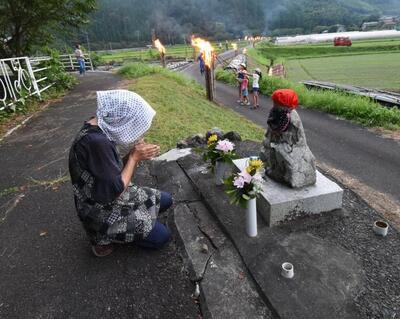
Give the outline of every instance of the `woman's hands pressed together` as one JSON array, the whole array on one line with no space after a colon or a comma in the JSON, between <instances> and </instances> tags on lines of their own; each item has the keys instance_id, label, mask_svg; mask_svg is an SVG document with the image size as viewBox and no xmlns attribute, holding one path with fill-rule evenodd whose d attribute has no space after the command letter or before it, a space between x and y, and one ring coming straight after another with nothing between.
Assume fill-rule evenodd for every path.
<instances>
[{"instance_id":1,"label":"woman's hands pressed together","mask_svg":"<svg viewBox=\"0 0 400 319\"><path fill-rule=\"evenodd\" d=\"M130 156L137 162L151 159L157 156L160 152L160 148L158 145L150 144L144 143L146 142L142 142L139 144L135 145L133 149L130 152Z\"/></svg>"},{"instance_id":2,"label":"woman's hands pressed together","mask_svg":"<svg viewBox=\"0 0 400 319\"><path fill-rule=\"evenodd\" d=\"M135 170L140 161L147 160L151 159L159 155L160 151L160 146L152 144L148 144L142 141L141 141L133 147L130 151L123 169L121 175L122 180L126 189L129 185Z\"/></svg>"}]
</instances>

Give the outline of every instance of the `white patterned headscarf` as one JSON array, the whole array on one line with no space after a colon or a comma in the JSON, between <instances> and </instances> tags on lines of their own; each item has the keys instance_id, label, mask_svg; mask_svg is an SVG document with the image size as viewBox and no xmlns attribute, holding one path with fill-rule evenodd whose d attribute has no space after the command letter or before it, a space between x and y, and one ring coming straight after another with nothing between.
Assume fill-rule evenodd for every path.
<instances>
[{"instance_id":1,"label":"white patterned headscarf","mask_svg":"<svg viewBox=\"0 0 400 319\"><path fill-rule=\"evenodd\" d=\"M142 97L135 93L127 90L110 90L106 91L97 91L97 111L98 125L110 140L120 145L128 145L133 143L139 139L151 126L152 120L156 113L154 110Z\"/></svg>"}]
</instances>

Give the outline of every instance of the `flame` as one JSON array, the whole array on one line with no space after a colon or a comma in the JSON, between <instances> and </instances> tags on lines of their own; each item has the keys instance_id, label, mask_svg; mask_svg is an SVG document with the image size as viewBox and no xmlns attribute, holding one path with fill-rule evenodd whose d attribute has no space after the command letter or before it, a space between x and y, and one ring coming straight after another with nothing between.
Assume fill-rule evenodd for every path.
<instances>
[{"instance_id":1,"label":"flame","mask_svg":"<svg viewBox=\"0 0 400 319\"><path fill-rule=\"evenodd\" d=\"M245 54L247 54L247 50L248 49L244 48L242 53Z\"/></svg>"},{"instance_id":2,"label":"flame","mask_svg":"<svg viewBox=\"0 0 400 319\"><path fill-rule=\"evenodd\" d=\"M203 56L205 63L210 68L213 62L214 53L213 55L214 49L210 42L204 40L200 38L198 38L192 37L192 38L191 42L192 46L198 47L200 50L200 52Z\"/></svg>"},{"instance_id":3,"label":"flame","mask_svg":"<svg viewBox=\"0 0 400 319\"><path fill-rule=\"evenodd\" d=\"M237 43L233 43L231 44L234 50L237 50Z\"/></svg>"},{"instance_id":4,"label":"flame","mask_svg":"<svg viewBox=\"0 0 400 319\"><path fill-rule=\"evenodd\" d=\"M154 46L157 48L160 53L160 54L164 54L166 53L166 49L165 48L161 43L159 39L156 39L154 42Z\"/></svg>"}]
</instances>

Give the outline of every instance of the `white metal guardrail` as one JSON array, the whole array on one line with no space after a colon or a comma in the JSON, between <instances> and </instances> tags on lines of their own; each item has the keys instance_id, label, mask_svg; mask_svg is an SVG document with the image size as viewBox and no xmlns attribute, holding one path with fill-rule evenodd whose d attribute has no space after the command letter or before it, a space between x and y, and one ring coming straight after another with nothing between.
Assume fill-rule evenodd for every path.
<instances>
[{"instance_id":1,"label":"white metal guardrail","mask_svg":"<svg viewBox=\"0 0 400 319\"><path fill-rule=\"evenodd\" d=\"M23 57L16 58L0 59L0 111L9 108L15 110L16 103L23 100L25 97L35 95L41 98L41 93L51 87L53 84L46 84L47 77L40 74L49 68L45 67L40 67L41 62L52 59L49 57L39 57L35 58Z\"/></svg>"},{"instance_id":2,"label":"white metal guardrail","mask_svg":"<svg viewBox=\"0 0 400 319\"><path fill-rule=\"evenodd\" d=\"M40 100L41 96L41 93L51 87L55 83L46 83L47 77L41 73L49 68L47 67L43 67L42 62L50 60L52 57L45 56L43 57L20 57L16 58L0 59L0 111L8 108L14 110L17 103L28 96L36 95ZM74 55L61 55L60 59L66 71L70 71L71 72L79 70L79 63ZM86 69L94 70L90 56L85 61Z\"/></svg>"},{"instance_id":3,"label":"white metal guardrail","mask_svg":"<svg viewBox=\"0 0 400 319\"><path fill-rule=\"evenodd\" d=\"M67 72L68 71L78 71L79 69L79 64L75 56L76 55L70 54L68 55L60 55L60 60ZM89 56L85 58L85 65L86 69L89 69L93 71L93 65L90 56Z\"/></svg>"}]
</instances>

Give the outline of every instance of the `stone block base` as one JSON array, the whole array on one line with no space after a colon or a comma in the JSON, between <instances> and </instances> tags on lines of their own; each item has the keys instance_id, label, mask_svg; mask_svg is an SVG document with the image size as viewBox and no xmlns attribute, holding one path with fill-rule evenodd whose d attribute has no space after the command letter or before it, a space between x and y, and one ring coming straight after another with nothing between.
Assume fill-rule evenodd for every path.
<instances>
[{"instance_id":1,"label":"stone block base","mask_svg":"<svg viewBox=\"0 0 400 319\"><path fill-rule=\"evenodd\" d=\"M328 212L342 207L343 189L319 172L317 170L317 180L315 185L298 189L294 189L282 184L278 183L267 177L262 186L263 190L260 196L257 200L257 208L258 212L264 219L269 226L272 226L287 221L292 220L300 216L315 214L319 214L324 212ZM239 159L234 161L234 165L240 170L244 168L248 159Z\"/></svg>"}]
</instances>

